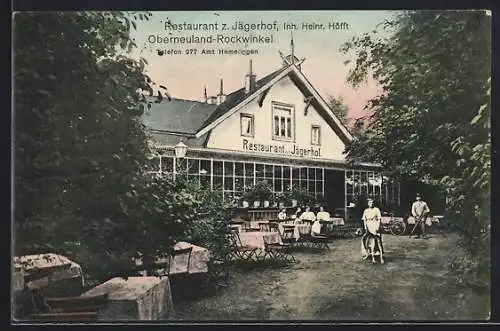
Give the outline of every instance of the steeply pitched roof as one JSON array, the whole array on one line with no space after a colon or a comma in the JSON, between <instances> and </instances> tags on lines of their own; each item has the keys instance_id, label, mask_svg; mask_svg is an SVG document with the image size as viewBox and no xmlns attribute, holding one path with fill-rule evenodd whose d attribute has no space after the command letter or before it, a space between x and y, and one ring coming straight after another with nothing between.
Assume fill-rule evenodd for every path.
<instances>
[{"instance_id":1,"label":"steeply pitched roof","mask_svg":"<svg viewBox=\"0 0 500 331\"><path fill-rule=\"evenodd\" d=\"M170 146L174 146L182 140L189 148L202 148L206 147L206 143L209 133L205 134L200 137L193 137L183 138L182 135L178 135L166 133L151 132L151 136L153 141L158 144L163 145Z\"/></svg>"},{"instance_id":2,"label":"steeply pitched roof","mask_svg":"<svg viewBox=\"0 0 500 331\"><path fill-rule=\"evenodd\" d=\"M245 88L242 88L226 96L226 100L219 105L196 101L177 99L172 98L171 101L165 98L159 103L152 102L150 109L145 111L143 118L144 124L153 130L158 131L173 132L190 134L194 134L207 125L211 123L238 104L251 94L245 94ZM255 90L265 85L271 80L287 68L281 68L274 72L255 82Z\"/></svg>"},{"instance_id":3,"label":"steeply pitched roof","mask_svg":"<svg viewBox=\"0 0 500 331\"><path fill-rule=\"evenodd\" d=\"M245 94L245 88L242 88L228 95L227 96L225 102L219 105L215 111L211 115L203 124L200 128L202 128L211 123L241 102L251 94ZM255 90L256 90L265 85L275 77L277 76L287 68L283 67L278 70L271 73L259 80L255 84Z\"/></svg>"},{"instance_id":4,"label":"steeply pitched roof","mask_svg":"<svg viewBox=\"0 0 500 331\"><path fill-rule=\"evenodd\" d=\"M209 104L202 102L177 99L173 99L169 100L165 98L159 103L151 102L151 109L147 109L142 117L145 125L154 130L170 132L176 132L190 134L196 133L201 126L216 109L217 105L213 104Z\"/></svg>"}]
</instances>

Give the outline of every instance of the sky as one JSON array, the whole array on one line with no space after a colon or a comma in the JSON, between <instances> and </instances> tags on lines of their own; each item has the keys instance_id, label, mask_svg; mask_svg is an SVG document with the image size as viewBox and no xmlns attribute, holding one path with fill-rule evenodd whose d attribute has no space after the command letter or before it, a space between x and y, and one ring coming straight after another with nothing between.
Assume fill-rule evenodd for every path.
<instances>
[{"instance_id":1,"label":"sky","mask_svg":"<svg viewBox=\"0 0 500 331\"><path fill-rule=\"evenodd\" d=\"M137 22L137 30L132 30L131 36L139 47L131 55L145 58L148 62L147 73L156 83L167 86L171 96L176 98L202 101L205 87L209 96L218 94L221 78L224 82L224 92L228 94L244 86L245 76L248 72L249 60L252 59L253 69L258 79L282 67L282 60L279 51L286 55L291 53L290 41L292 35L294 42L294 53L299 59L306 58L302 65L302 71L326 101L330 95L342 98L349 108L348 118L357 118L367 114L363 108L367 101L378 93L376 84L371 81L357 89L352 88L346 81L349 67L343 63L349 58L338 50L342 44L351 38L373 31L379 23L391 18L396 12L381 11L229 11L185 12L176 11L172 12L155 12L148 22ZM181 36L187 37L196 36L260 36L267 37L272 36L274 42L262 44L172 43L158 43L158 38ZM171 30L177 25L190 24L211 24L218 23L218 31L187 31ZM278 29L243 31L233 31L230 27L239 22L246 24L258 24L263 23L269 26L275 22ZM217 52L221 49L257 50L258 54L247 55L235 54L229 55L209 54L201 54L203 49ZM312 23L323 24L325 28L312 30L302 29L302 23ZM284 23L294 23L298 28L292 31L283 29ZM182 53L158 55L157 49L166 51L175 50ZM337 23L337 29L328 29L328 23ZM196 49L196 54L185 54L188 49ZM222 24L226 24L228 31L222 31Z\"/></svg>"}]
</instances>

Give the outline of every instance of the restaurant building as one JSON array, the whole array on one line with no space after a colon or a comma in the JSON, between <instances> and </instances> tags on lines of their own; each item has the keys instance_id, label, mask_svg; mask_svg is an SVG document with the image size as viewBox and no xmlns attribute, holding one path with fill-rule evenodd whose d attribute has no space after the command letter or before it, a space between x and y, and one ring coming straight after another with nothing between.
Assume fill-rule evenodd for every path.
<instances>
[{"instance_id":1,"label":"restaurant building","mask_svg":"<svg viewBox=\"0 0 500 331\"><path fill-rule=\"evenodd\" d=\"M264 179L272 186L273 194L280 194L295 185L309 192L316 197L323 197L329 210L346 207L353 199L355 194L363 194L383 204L397 204L399 200L399 186L382 177L380 165L367 163L351 166L346 161L344 150L353 137L347 128L335 115L302 71L301 65L303 61L292 55L284 57L282 67L258 79L250 59L248 72L241 75L245 82L241 89L225 94L222 78L217 96L207 96L206 88L203 101L186 100L171 98L152 103L145 112L143 119L150 132L154 153L150 160L149 171L162 175L176 176L179 168L187 169L187 176L201 184L204 188L221 192L224 197L241 197L245 189Z\"/></svg>"}]
</instances>

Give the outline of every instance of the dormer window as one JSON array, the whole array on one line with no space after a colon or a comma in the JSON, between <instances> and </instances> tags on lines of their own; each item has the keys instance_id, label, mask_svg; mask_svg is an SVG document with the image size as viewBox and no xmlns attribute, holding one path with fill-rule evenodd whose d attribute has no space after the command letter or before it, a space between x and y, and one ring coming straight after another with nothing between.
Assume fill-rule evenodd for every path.
<instances>
[{"instance_id":1,"label":"dormer window","mask_svg":"<svg viewBox=\"0 0 500 331\"><path fill-rule=\"evenodd\" d=\"M272 104L273 124L273 140L283 140L292 141L294 138L294 129L293 106L274 103Z\"/></svg>"},{"instance_id":2,"label":"dormer window","mask_svg":"<svg viewBox=\"0 0 500 331\"><path fill-rule=\"evenodd\" d=\"M250 114L241 114L240 121L241 132L241 136L250 137L254 137L254 116Z\"/></svg>"}]
</instances>

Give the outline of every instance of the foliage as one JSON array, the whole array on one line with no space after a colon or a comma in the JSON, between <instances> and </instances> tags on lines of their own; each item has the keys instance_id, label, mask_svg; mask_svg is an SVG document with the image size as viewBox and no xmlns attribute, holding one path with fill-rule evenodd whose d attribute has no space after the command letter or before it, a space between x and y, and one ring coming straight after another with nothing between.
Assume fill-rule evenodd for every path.
<instances>
[{"instance_id":1,"label":"foliage","mask_svg":"<svg viewBox=\"0 0 500 331\"><path fill-rule=\"evenodd\" d=\"M305 205L310 206L315 203L315 199L314 194L311 193L307 190L302 188L298 185L294 185L289 189L288 193L291 199L295 200L297 201L299 205Z\"/></svg>"},{"instance_id":2,"label":"foliage","mask_svg":"<svg viewBox=\"0 0 500 331\"><path fill-rule=\"evenodd\" d=\"M282 203L285 205L289 205L291 202L291 200L289 196L286 192L279 192L274 195L274 201L279 202L277 203Z\"/></svg>"},{"instance_id":3,"label":"foliage","mask_svg":"<svg viewBox=\"0 0 500 331\"><path fill-rule=\"evenodd\" d=\"M370 160L380 162L393 177L415 179L425 183L439 183L448 196L448 208L454 215L455 226L461 231L464 246L474 259L488 260L489 252L485 243L489 242L490 204L489 182L491 174L489 124L489 93L484 93L489 87L491 52L491 16L484 11L420 11L404 13L385 23L384 30L389 33L383 37L376 31L353 39L345 43L341 49L345 54L355 52L355 60L347 80L357 87L370 75L376 80L384 92L368 102L367 106L373 113L371 123L366 132L356 138L346 151L353 162Z\"/></svg>"},{"instance_id":4,"label":"foliage","mask_svg":"<svg viewBox=\"0 0 500 331\"><path fill-rule=\"evenodd\" d=\"M470 127L469 122L483 101L484 91L482 87L490 74L491 47L490 40L491 17L486 16L484 12L420 11L406 13L385 24L386 30L396 30L387 37L381 37L376 33L355 38L344 44L342 49L345 53L354 52L357 56L347 80L357 87L370 73L385 92L369 101L368 106L373 113L370 126L365 135L357 139L348 149L349 155L359 161L380 161L391 173L422 179L429 177L436 178L455 174L455 155L449 146L458 135L469 136L472 142L482 142L482 134Z\"/></svg>"},{"instance_id":5,"label":"foliage","mask_svg":"<svg viewBox=\"0 0 500 331\"><path fill-rule=\"evenodd\" d=\"M330 108L337 118L341 121L345 123L349 110L349 108L344 102L342 97L340 95L337 99L333 96L329 96L328 104Z\"/></svg>"},{"instance_id":6,"label":"foliage","mask_svg":"<svg viewBox=\"0 0 500 331\"><path fill-rule=\"evenodd\" d=\"M244 198L249 200L247 201L269 201L272 197L272 188L270 184L265 180L261 180L263 181L259 181L254 185L246 188L244 195Z\"/></svg>"},{"instance_id":7,"label":"foliage","mask_svg":"<svg viewBox=\"0 0 500 331\"><path fill-rule=\"evenodd\" d=\"M15 123L15 244L16 254L53 251L92 258L80 262L93 274L101 276L129 268L131 257L138 251L144 253L147 260L155 253L188 236L188 229L196 219L201 197L188 181L161 178L148 178L143 173L146 157L150 153L141 117L144 108L142 91L152 92L152 81L144 74L145 60L132 60L125 55L136 46L128 34L139 20L147 20L150 15L141 13L101 12L50 12L44 13L17 13L14 19Z\"/></svg>"},{"instance_id":8,"label":"foliage","mask_svg":"<svg viewBox=\"0 0 500 331\"><path fill-rule=\"evenodd\" d=\"M213 252L215 256L222 257L226 257L230 251L230 242L229 238L230 232L229 224L233 211L232 202L222 199L221 195L214 192L206 192L203 197L203 201L200 206L199 218L189 230L188 238L192 242L201 246L209 249Z\"/></svg>"},{"instance_id":9,"label":"foliage","mask_svg":"<svg viewBox=\"0 0 500 331\"><path fill-rule=\"evenodd\" d=\"M17 253L40 250L55 250L62 241L77 241L109 230L107 225L124 218L122 207L126 191L132 191L148 150L140 116L142 112L138 90L148 90L151 81L144 73L145 63L143 59L136 61L125 56L135 45L129 36L130 29L135 27L138 20L147 20L150 15L113 12L21 12L14 15L14 66L15 148L14 152L15 182L15 248ZM87 234L84 229L94 229ZM105 250L101 246L95 250Z\"/></svg>"}]
</instances>

